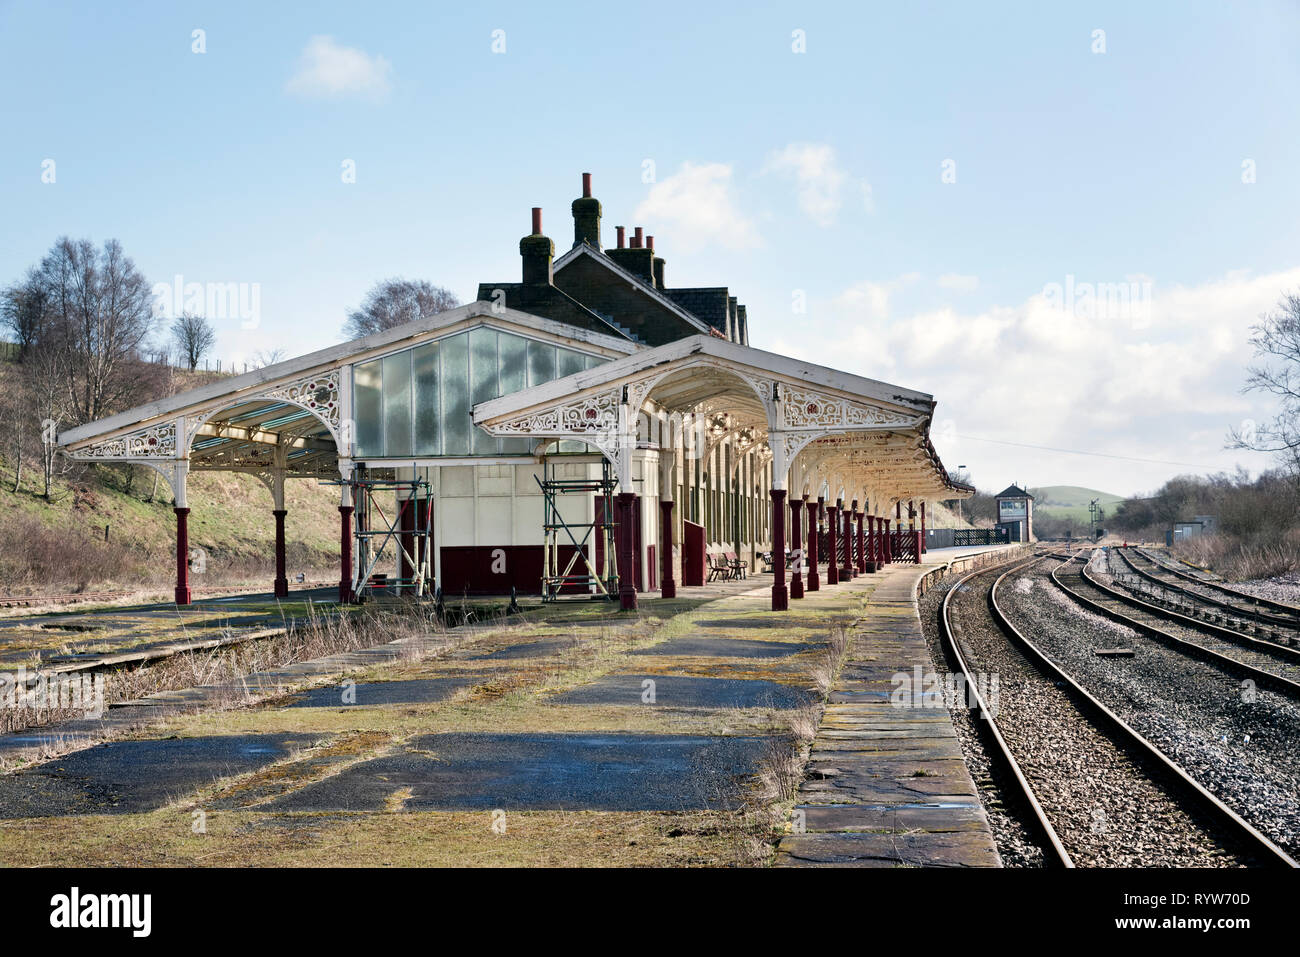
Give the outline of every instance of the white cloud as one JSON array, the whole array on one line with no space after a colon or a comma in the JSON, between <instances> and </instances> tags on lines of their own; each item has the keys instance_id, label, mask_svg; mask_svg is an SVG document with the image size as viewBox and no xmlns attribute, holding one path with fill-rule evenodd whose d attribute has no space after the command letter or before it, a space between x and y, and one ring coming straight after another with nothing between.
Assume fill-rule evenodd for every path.
<instances>
[{"instance_id":1,"label":"white cloud","mask_svg":"<svg viewBox=\"0 0 1300 957\"><path fill-rule=\"evenodd\" d=\"M387 59L378 55L371 56L360 49L342 46L329 36L317 35L310 39L300 56L297 69L286 85L286 90L292 94L309 97L325 97L359 96L378 100L387 96L391 87L392 66Z\"/></svg>"},{"instance_id":2,"label":"white cloud","mask_svg":"<svg viewBox=\"0 0 1300 957\"><path fill-rule=\"evenodd\" d=\"M913 277L855 284L822 304L810 303L809 317L817 326L817 336L776 342L775 350L825 364L827 355L807 346L808 341L835 341L833 366L934 394L939 403L934 429L940 453L948 465L969 464L981 487L1001 486L1017 478L1032 484L1075 484L1126 494L1154 488L1177 472L1231 469L1238 463L1255 472L1274 464L1267 456L1224 450L1227 432L1245 419L1266 420L1274 410L1269 397L1241 391L1251 357L1250 328L1288 290L1300 287L1300 267L1265 275L1233 274L1192 286L1152 284L1151 300L1139 318L1098 309L1074 313L1055 308L1042 293L1013 306L996 306L972 315L950 307L914 314L894 314L890 296ZM975 442L966 436L1159 460L1193 466L1141 463Z\"/></svg>"},{"instance_id":3,"label":"white cloud","mask_svg":"<svg viewBox=\"0 0 1300 957\"><path fill-rule=\"evenodd\" d=\"M718 163L694 164L686 161L677 173L655 183L633 214L634 220L666 224L673 227L673 245L687 251L715 244L732 249L750 248L761 244L755 223L737 209L732 180L733 170L730 164Z\"/></svg>"},{"instance_id":4,"label":"white cloud","mask_svg":"<svg viewBox=\"0 0 1300 957\"><path fill-rule=\"evenodd\" d=\"M937 282L939 287L962 293L974 292L979 286L979 276L950 273L940 276Z\"/></svg>"},{"instance_id":5,"label":"white cloud","mask_svg":"<svg viewBox=\"0 0 1300 957\"><path fill-rule=\"evenodd\" d=\"M873 208L872 190L868 181L850 176L840 165L833 147L824 143L792 143L770 155L763 169L764 173L773 172L794 178L800 208L819 225L827 226L833 223L848 194L856 194L861 197L864 209L870 212Z\"/></svg>"}]
</instances>

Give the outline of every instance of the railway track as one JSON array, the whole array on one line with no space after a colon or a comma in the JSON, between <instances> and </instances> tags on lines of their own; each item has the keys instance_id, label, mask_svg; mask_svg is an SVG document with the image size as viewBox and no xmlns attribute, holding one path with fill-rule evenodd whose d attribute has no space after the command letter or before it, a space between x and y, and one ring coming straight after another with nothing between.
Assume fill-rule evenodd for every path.
<instances>
[{"instance_id":1,"label":"railway track","mask_svg":"<svg viewBox=\"0 0 1300 957\"><path fill-rule=\"evenodd\" d=\"M1104 582L1090 569L1086 561L1079 565L1070 560L1052 571L1051 578L1061 590L1089 610L1115 621L1180 652L1216 665L1239 678L1248 678L1279 693L1300 698L1300 651L1223 627L1200 621L1139 599Z\"/></svg>"},{"instance_id":2,"label":"railway track","mask_svg":"<svg viewBox=\"0 0 1300 957\"><path fill-rule=\"evenodd\" d=\"M149 589L138 588L118 591L86 593L67 593L52 595L0 596L0 608L35 607L51 605L107 603L136 595L149 594ZM264 586L218 586L205 589L205 597L197 600L201 602L207 598L266 592L268 588ZM299 583L290 583L290 590L308 590L329 586L332 582L313 582ZM161 596L159 603L166 602L166 589L159 589L157 593Z\"/></svg>"},{"instance_id":3,"label":"railway track","mask_svg":"<svg viewBox=\"0 0 1300 957\"><path fill-rule=\"evenodd\" d=\"M945 597L940 617L944 645L961 670L973 707L994 744L993 750L1018 786L1050 861L1060 866L1297 866L1293 859L1206 789L1057 666L1007 619L998 604L998 587L1007 577L1044 559L1036 557L1007 569L980 570L961 578ZM980 675L998 674L997 695L981 691Z\"/></svg>"},{"instance_id":4,"label":"railway track","mask_svg":"<svg viewBox=\"0 0 1300 957\"><path fill-rule=\"evenodd\" d=\"M1147 559L1172 575L1221 594L1245 606L1273 613L1300 624L1300 607L1253 595L1232 587L1203 573L1194 573L1176 565L1173 561L1145 548L1135 546L1134 550Z\"/></svg>"},{"instance_id":5,"label":"railway track","mask_svg":"<svg viewBox=\"0 0 1300 957\"><path fill-rule=\"evenodd\" d=\"M1221 621L1227 626L1244 633L1261 632L1271 628L1283 642L1300 638L1300 616L1268 610L1251 603L1244 595L1234 599L1207 594L1206 583L1189 581L1178 572L1153 559L1140 550L1116 547L1113 551L1125 567L1139 578L1175 596L1193 612Z\"/></svg>"}]
</instances>

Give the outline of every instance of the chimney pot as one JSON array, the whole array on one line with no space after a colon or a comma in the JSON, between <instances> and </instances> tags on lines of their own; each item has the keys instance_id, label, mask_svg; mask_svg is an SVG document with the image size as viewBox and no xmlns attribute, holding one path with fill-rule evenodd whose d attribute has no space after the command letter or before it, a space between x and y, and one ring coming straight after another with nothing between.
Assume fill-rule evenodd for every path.
<instances>
[{"instance_id":1,"label":"chimney pot","mask_svg":"<svg viewBox=\"0 0 1300 957\"><path fill-rule=\"evenodd\" d=\"M582 173L583 192L582 194L584 198L590 198L592 195L592 174L588 172Z\"/></svg>"},{"instance_id":2,"label":"chimney pot","mask_svg":"<svg viewBox=\"0 0 1300 957\"><path fill-rule=\"evenodd\" d=\"M639 227L635 227L631 245L632 248L642 248L643 244L643 227L637 226Z\"/></svg>"},{"instance_id":3,"label":"chimney pot","mask_svg":"<svg viewBox=\"0 0 1300 957\"><path fill-rule=\"evenodd\" d=\"M542 235L542 208L538 207L532 207L532 235Z\"/></svg>"},{"instance_id":4,"label":"chimney pot","mask_svg":"<svg viewBox=\"0 0 1300 957\"><path fill-rule=\"evenodd\" d=\"M625 248L625 227L623 226L616 227L617 243L617 248Z\"/></svg>"},{"instance_id":5,"label":"chimney pot","mask_svg":"<svg viewBox=\"0 0 1300 957\"><path fill-rule=\"evenodd\" d=\"M646 246L650 251L654 251L654 239L653 235L648 235L646 238Z\"/></svg>"}]
</instances>

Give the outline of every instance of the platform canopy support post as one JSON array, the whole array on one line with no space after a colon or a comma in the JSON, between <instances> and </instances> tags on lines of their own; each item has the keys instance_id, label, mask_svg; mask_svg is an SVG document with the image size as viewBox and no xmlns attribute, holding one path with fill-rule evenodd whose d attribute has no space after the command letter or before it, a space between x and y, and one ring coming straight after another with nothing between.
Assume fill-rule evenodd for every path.
<instances>
[{"instance_id":1,"label":"platform canopy support post","mask_svg":"<svg viewBox=\"0 0 1300 957\"><path fill-rule=\"evenodd\" d=\"M808 558L807 591L818 591L820 587L820 580L818 568L819 558L819 521L822 504L821 496L815 501L809 501L806 495L804 499L806 507L808 531Z\"/></svg>"}]
</instances>

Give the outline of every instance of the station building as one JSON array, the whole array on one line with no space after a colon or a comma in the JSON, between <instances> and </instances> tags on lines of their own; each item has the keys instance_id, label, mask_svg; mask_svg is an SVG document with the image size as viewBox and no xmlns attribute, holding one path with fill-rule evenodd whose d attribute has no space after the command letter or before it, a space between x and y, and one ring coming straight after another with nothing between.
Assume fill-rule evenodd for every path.
<instances>
[{"instance_id":1,"label":"station building","mask_svg":"<svg viewBox=\"0 0 1300 957\"><path fill-rule=\"evenodd\" d=\"M286 594L284 483L293 479L333 483L339 490L341 601L380 592L420 596L478 594L607 595L635 608L637 592L700 585L712 571L773 569L772 604L781 610L808 590L873 571L886 561L920 559L927 501L968 496L973 490L952 482L928 438L935 405L932 395L752 348L748 311L727 286L672 288L652 235L618 226L614 246L602 247L602 209L584 173L582 195L572 202L573 244L559 258L535 208L530 233L519 241L520 279L479 284L476 301L427 318L207 385L63 432L57 440L68 456L82 461L147 465L161 472L173 490L177 523L177 603L190 602L187 476L198 469L252 473L266 485L277 533L275 593Z\"/></svg>"}]
</instances>

